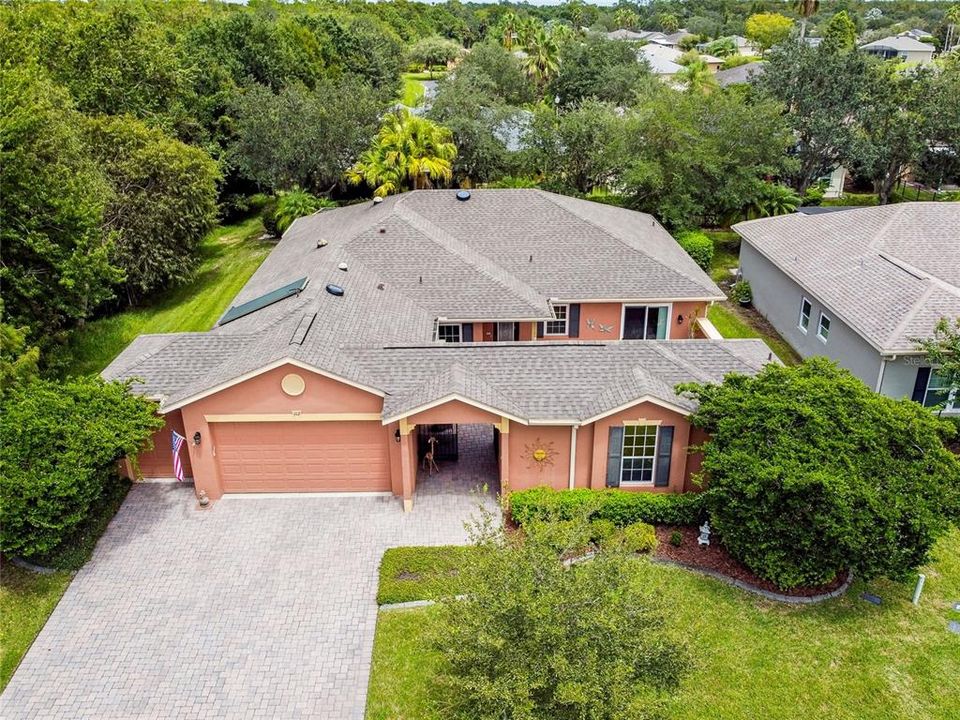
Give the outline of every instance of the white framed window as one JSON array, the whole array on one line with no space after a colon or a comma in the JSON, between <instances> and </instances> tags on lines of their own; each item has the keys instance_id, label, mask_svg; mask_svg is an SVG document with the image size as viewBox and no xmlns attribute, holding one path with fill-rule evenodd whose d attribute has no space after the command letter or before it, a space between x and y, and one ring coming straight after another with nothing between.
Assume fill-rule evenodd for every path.
<instances>
[{"instance_id":1,"label":"white framed window","mask_svg":"<svg viewBox=\"0 0 960 720\"><path fill-rule=\"evenodd\" d=\"M829 336L831 323L831 319L822 312L821 311L819 318L817 333L818 339L825 343L827 342Z\"/></svg>"},{"instance_id":2,"label":"white framed window","mask_svg":"<svg viewBox=\"0 0 960 720\"><path fill-rule=\"evenodd\" d=\"M805 335L808 331L812 310L812 306L810 302L807 298L803 297L802 296L798 323L798 327Z\"/></svg>"},{"instance_id":3,"label":"white framed window","mask_svg":"<svg viewBox=\"0 0 960 720\"><path fill-rule=\"evenodd\" d=\"M934 370L930 371L927 384L922 403L925 407L934 408L938 408L942 407L944 412L952 412L960 410L960 402L958 404L957 389L950 387L945 377Z\"/></svg>"},{"instance_id":4,"label":"white framed window","mask_svg":"<svg viewBox=\"0 0 960 720\"><path fill-rule=\"evenodd\" d=\"M653 484L656 461L658 426L654 425L629 425L624 427L620 477L620 485Z\"/></svg>"},{"instance_id":5,"label":"white framed window","mask_svg":"<svg viewBox=\"0 0 960 720\"><path fill-rule=\"evenodd\" d=\"M544 323L544 334L547 336L566 336L568 333L568 305L553 305L555 320L549 320Z\"/></svg>"},{"instance_id":6,"label":"white framed window","mask_svg":"<svg viewBox=\"0 0 960 720\"><path fill-rule=\"evenodd\" d=\"M438 327L438 333L437 337L439 341L450 343L461 343L461 328L460 324L440 324Z\"/></svg>"},{"instance_id":7,"label":"white framed window","mask_svg":"<svg viewBox=\"0 0 960 720\"><path fill-rule=\"evenodd\" d=\"M672 306L654 306L624 305L622 310L621 339L667 339L669 321Z\"/></svg>"}]
</instances>

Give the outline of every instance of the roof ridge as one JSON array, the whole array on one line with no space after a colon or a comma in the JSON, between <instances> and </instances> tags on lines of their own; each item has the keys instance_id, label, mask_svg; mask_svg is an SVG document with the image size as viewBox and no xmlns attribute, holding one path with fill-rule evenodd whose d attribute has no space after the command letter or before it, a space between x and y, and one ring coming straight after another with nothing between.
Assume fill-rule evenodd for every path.
<instances>
[{"instance_id":1,"label":"roof ridge","mask_svg":"<svg viewBox=\"0 0 960 720\"><path fill-rule=\"evenodd\" d=\"M548 307L547 298L540 294L531 286L524 282L482 253L474 249L412 209L403 207L399 202L394 206L394 211L401 219L474 267L520 299L528 303L533 307Z\"/></svg>"},{"instance_id":2,"label":"roof ridge","mask_svg":"<svg viewBox=\"0 0 960 720\"><path fill-rule=\"evenodd\" d=\"M901 215L905 212L905 207L906 203L902 203L900 207L893 205L893 212L891 212L889 217L874 234L870 241L867 243L866 248L869 251L880 252L877 246L882 242L887 231L895 220L899 219Z\"/></svg>"},{"instance_id":3,"label":"roof ridge","mask_svg":"<svg viewBox=\"0 0 960 720\"><path fill-rule=\"evenodd\" d=\"M705 382L709 382L713 379L704 373L702 369L663 346L659 341L651 345L652 349L662 357L675 363L691 373L695 377Z\"/></svg>"},{"instance_id":4,"label":"roof ridge","mask_svg":"<svg viewBox=\"0 0 960 720\"><path fill-rule=\"evenodd\" d=\"M938 286L934 283L929 283L928 286L904 316L900 323L898 323L884 340L884 346L888 346L898 340L904 330L923 308L923 304L927 302L934 293Z\"/></svg>"},{"instance_id":5,"label":"roof ridge","mask_svg":"<svg viewBox=\"0 0 960 720\"><path fill-rule=\"evenodd\" d=\"M666 264L648 252L640 245L632 244L619 235L613 232L608 228L585 216L575 210L560 203L556 198L561 197L570 200L579 200L583 202L592 202L592 201L557 195L537 188L537 192L561 209L574 215L584 222L594 227L616 241L641 254L659 266L671 272L678 274L706 290L710 290L698 280ZM641 212L640 214L649 216L653 222L657 225L675 242L675 238L665 229L653 215ZM604 205L604 207L613 207L618 210L625 209L614 206Z\"/></svg>"}]
</instances>

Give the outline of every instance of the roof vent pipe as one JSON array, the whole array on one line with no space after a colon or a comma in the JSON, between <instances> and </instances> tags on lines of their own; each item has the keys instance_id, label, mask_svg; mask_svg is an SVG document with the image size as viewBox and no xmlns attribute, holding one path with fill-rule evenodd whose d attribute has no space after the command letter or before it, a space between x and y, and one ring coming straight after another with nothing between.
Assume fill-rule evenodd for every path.
<instances>
[{"instance_id":1,"label":"roof vent pipe","mask_svg":"<svg viewBox=\"0 0 960 720\"><path fill-rule=\"evenodd\" d=\"M321 238L317 240L316 245L317 249L324 247L329 243L326 239Z\"/></svg>"},{"instance_id":2,"label":"roof vent pipe","mask_svg":"<svg viewBox=\"0 0 960 720\"><path fill-rule=\"evenodd\" d=\"M379 196L377 196L373 198L373 205L377 205L383 202L383 198Z\"/></svg>"},{"instance_id":3,"label":"roof vent pipe","mask_svg":"<svg viewBox=\"0 0 960 720\"><path fill-rule=\"evenodd\" d=\"M326 291L330 294L339 297L344 295L344 289L338 285L332 284L326 284Z\"/></svg>"},{"instance_id":4,"label":"roof vent pipe","mask_svg":"<svg viewBox=\"0 0 960 720\"><path fill-rule=\"evenodd\" d=\"M461 190L456 193L457 200L462 201L466 201L470 199L471 195L470 191L465 190Z\"/></svg>"},{"instance_id":5,"label":"roof vent pipe","mask_svg":"<svg viewBox=\"0 0 960 720\"><path fill-rule=\"evenodd\" d=\"M342 262L338 264L338 269L342 271L347 271L348 267L346 262Z\"/></svg>"}]
</instances>

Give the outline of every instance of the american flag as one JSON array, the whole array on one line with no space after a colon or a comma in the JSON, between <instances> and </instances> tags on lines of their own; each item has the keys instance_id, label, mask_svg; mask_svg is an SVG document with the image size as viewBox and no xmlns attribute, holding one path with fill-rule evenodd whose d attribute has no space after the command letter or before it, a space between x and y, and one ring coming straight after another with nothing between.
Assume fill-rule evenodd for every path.
<instances>
[{"instance_id":1,"label":"american flag","mask_svg":"<svg viewBox=\"0 0 960 720\"><path fill-rule=\"evenodd\" d=\"M182 446L185 441L185 437L179 434L175 431L172 431L172 443L173 463L175 475L178 481L182 482L184 480L183 467L180 458L179 452Z\"/></svg>"}]
</instances>

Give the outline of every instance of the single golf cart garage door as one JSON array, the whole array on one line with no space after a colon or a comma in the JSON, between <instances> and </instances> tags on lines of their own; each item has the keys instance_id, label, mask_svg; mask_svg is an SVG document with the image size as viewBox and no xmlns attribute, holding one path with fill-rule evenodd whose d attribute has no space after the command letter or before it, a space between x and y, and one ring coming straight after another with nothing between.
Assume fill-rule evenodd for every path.
<instances>
[{"instance_id":1,"label":"single golf cart garage door","mask_svg":"<svg viewBox=\"0 0 960 720\"><path fill-rule=\"evenodd\" d=\"M391 486L387 431L379 422L359 421L331 422L277 422L217 423L215 428L216 450L225 492L300 492L389 491Z\"/></svg>"}]
</instances>

